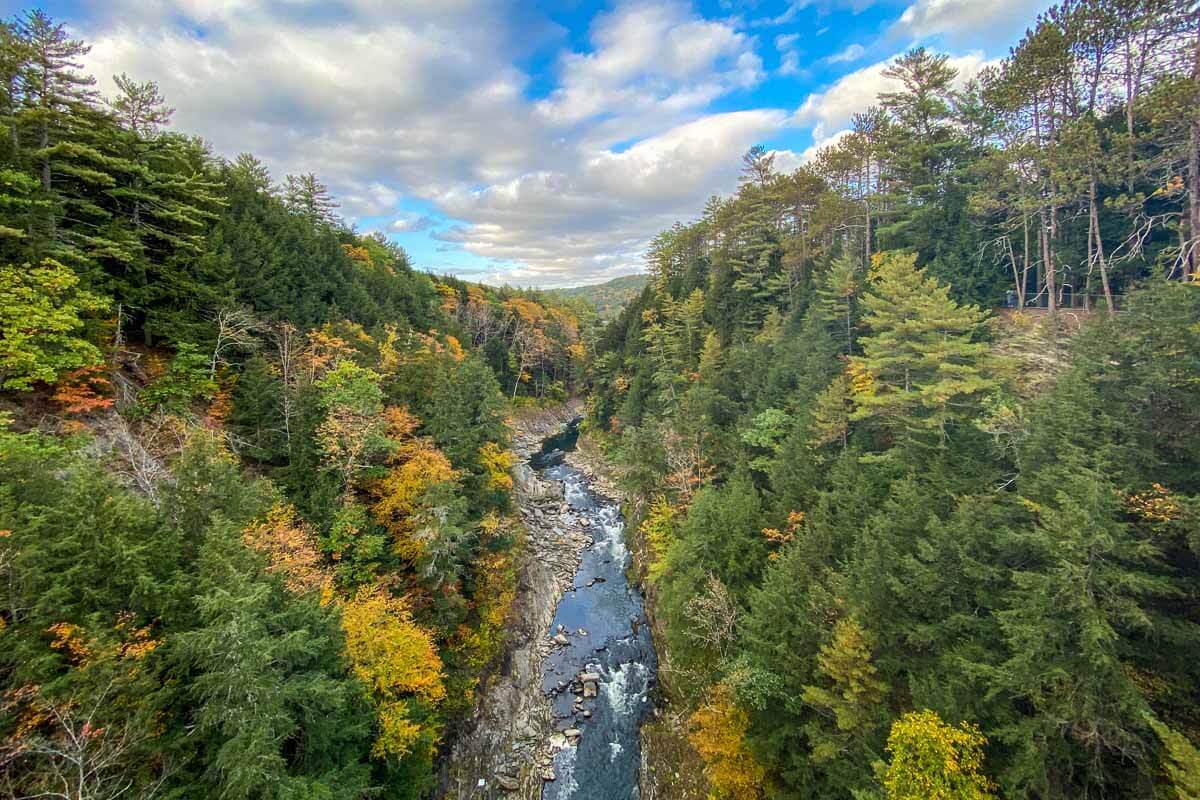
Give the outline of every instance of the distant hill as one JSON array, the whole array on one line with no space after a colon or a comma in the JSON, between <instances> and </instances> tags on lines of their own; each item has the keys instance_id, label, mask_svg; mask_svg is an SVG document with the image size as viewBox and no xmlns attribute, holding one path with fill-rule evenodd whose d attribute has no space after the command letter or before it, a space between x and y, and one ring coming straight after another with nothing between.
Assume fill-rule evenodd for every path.
<instances>
[{"instance_id":1,"label":"distant hill","mask_svg":"<svg viewBox=\"0 0 1200 800\"><path fill-rule=\"evenodd\" d=\"M576 298L583 299L595 308L600 316L605 318L614 316L641 292L649 279L645 273L618 277L604 283L592 285L553 290L551 293L566 298Z\"/></svg>"}]
</instances>

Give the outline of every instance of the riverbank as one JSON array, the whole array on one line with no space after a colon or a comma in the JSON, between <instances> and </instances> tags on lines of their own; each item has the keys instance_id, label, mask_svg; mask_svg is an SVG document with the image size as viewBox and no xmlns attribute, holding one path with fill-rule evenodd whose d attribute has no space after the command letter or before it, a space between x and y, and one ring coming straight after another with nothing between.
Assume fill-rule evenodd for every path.
<instances>
[{"instance_id":1,"label":"riverbank","mask_svg":"<svg viewBox=\"0 0 1200 800\"><path fill-rule=\"evenodd\" d=\"M540 449L542 440L552 435L581 413L582 403L574 401L549 409L524 409L513 415L511 450L517 461L514 467L514 507L526 532L524 548L519 558L517 595L510 614L508 641L502 661L480 693L472 720L452 748L443 782L443 796L450 799L515 797L540 800L545 779L552 777L551 756L561 743L553 728L549 701L542 690L542 667L552 646L545 636L561 597L571 588L583 548L591 542L564 501L561 485L540 479L527 464L531 455Z\"/></svg>"}]
</instances>

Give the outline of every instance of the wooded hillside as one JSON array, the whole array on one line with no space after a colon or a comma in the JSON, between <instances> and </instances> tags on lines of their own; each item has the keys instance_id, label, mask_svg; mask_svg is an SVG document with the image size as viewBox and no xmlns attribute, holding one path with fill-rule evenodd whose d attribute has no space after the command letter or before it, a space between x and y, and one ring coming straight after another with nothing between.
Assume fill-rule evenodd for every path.
<instances>
[{"instance_id":1,"label":"wooded hillside","mask_svg":"<svg viewBox=\"0 0 1200 800\"><path fill-rule=\"evenodd\" d=\"M793 173L780 174L762 147L747 152L737 194L711 200L695 221L663 231L651 250L652 285L607 328L589 359L590 429L605 443L640 503L647 579L666 641L663 673L717 797L985 798L1192 797L1199 783L1200 589L1200 286L1197 282L1200 28L1185 3L1070 1L1043 14L1006 60L960 87L946 57L915 48L887 70L903 86L854 118L853 130Z\"/></svg>"}]
</instances>

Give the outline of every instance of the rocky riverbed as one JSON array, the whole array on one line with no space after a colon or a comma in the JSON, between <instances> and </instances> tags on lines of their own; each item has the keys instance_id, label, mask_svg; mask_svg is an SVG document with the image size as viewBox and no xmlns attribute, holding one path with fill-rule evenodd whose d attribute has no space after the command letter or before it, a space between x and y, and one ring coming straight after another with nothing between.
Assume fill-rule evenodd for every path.
<instances>
[{"instance_id":1,"label":"rocky riverbed","mask_svg":"<svg viewBox=\"0 0 1200 800\"><path fill-rule=\"evenodd\" d=\"M657 664L640 593L627 585L624 525L615 491L587 458L553 449L574 445L574 434L551 439L579 409L568 406L553 412L526 415L515 420L513 448L521 463L514 469L517 507L527 530L507 658L482 695L471 728L456 742L443 786L447 797L509 797L588 800L637 798L641 763L638 728L648 709Z\"/></svg>"},{"instance_id":2,"label":"rocky riverbed","mask_svg":"<svg viewBox=\"0 0 1200 800\"><path fill-rule=\"evenodd\" d=\"M478 703L471 725L458 739L449 758L442 789L447 798L496 798L501 796L540 799L544 782L552 776L554 746L563 744L553 725L549 699L542 690L542 664L555 645L547 636L560 598L572 587L583 549L591 542L580 517L565 502L561 483L541 479L528 464L529 458L541 449L542 440L558 432L581 411L576 403L552 410L526 413L513 420L512 450L519 460L514 470L516 506L527 531L506 654L497 674L492 676Z\"/></svg>"}]
</instances>

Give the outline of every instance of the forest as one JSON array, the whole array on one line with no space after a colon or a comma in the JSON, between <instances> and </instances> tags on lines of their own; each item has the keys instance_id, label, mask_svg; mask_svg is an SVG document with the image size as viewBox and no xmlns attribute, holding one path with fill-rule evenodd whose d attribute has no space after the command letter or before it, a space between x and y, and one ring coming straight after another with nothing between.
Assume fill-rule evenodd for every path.
<instances>
[{"instance_id":1,"label":"forest","mask_svg":"<svg viewBox=\"0 0 1200 800\"><path fill-rule=\"evenodd\" d=\"M660 704L693 752L713 799L951 800L1200 797L1200 15L1184 0L1065 0L1039 16L1006 58L963 81L944 54L916 46L886 68L895 85L808 163L786 172L763 145L744 154L740 184L652 240L646 285L620 312L603 317L569 294L493 287L424 272L385 234L359 232L315 173L273 175L255 155L219 156L203 139L171 128L173 109L155 81L118 75L110 97L82 67L90 46L40 10L0 23L0 797L21 798L416 798L433 796L449 750L504 656L526 532L515 504L510 416L585 396L584 430L619 476L659 653Z\"/></svg>"},{"instance_id":2,"label":"forest","mask_svg":"<svg viewBox=\"0 0 1200 800\"><path fill-rule=\"evenodd\" d=\"M1040 15L1004 61L963 82L941 54L915 47L887 68L897 87L854 118L852 130L792 173L780 174L762 146L746 153L740 188L656 237L649 254L651 285L603 332L588 355L589 429L618 465L631 494L671 711L698 754L714 798L946 798L1200 798L1200 291L1200 111L1200 26L1188 3L1069 0Z\"/></svg>"},{"instance_id":3,"label":"forest","mask_svg":"<svg viewBox=\"0 0 1200 800\"><path fill-rule=\"evenodd\" d=\"M436 757L473 705L479 683L500 654L523 530L511 510L506 415L516 405L559 400L573 389L582 346L576 309L533 292L480 287L415 271L405 252L380 234L361 235L337 216L337 203L313 174L289 175L279 185L253 155L219 159L201 139L170 130L171 109L155 84L118 76L119 95L102 98L79 65L89 46L35 10L0 26L0 570L0 794L6 797L121 798L143 797L302 798L419 797L433 789Z\"/></svg>"}]
</instances>

